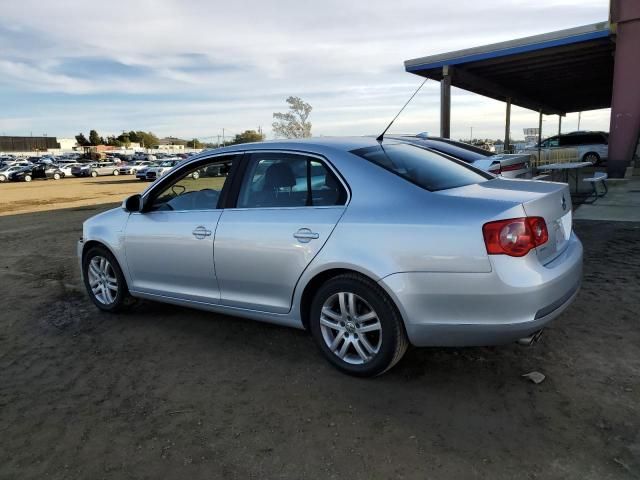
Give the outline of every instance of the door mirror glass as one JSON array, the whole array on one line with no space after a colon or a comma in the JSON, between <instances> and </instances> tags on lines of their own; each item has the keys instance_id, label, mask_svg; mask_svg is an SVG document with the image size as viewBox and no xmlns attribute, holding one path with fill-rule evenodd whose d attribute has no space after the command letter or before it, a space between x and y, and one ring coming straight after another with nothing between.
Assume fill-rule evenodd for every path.
<instances>
[{"instance_id":1,"label":"door mirror glass","mask_svg":"<svg viewBox=\"0 0 640 480\"><path fill-rule=\"evenodd\" d=\"M140 212L142 209L142 198L140 194L136 194L127 198L123 203L123 209L128 212Z\"/></svg>"}]
</instances>

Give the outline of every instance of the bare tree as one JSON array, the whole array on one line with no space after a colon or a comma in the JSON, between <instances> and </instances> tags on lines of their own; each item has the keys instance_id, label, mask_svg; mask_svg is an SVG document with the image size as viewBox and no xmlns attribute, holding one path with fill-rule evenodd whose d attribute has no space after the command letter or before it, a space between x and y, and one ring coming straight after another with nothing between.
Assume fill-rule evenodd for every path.
<instances>
[{"instance_id":1,"label":"bare tree","mask_svg":"<svg viewBox=\"0 0 640 480\"><path fill-rule=\"evenodd\" d=\"M286 101L289 105L289 112L285 113L273 113L274 122L271 124L276 137L295 138L303 138L310 137L312 124L307 121L313 107L298 97L290 96Z\"/></svg>"}]
</instances>

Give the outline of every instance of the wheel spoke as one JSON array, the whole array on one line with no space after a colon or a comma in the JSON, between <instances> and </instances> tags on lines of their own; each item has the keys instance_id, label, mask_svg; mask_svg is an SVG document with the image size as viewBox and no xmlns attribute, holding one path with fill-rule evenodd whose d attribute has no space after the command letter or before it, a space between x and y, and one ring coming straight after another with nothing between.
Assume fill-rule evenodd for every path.
<instances>
[{"instance_id":1,"label":"wheel spoke","mask_svg":"<svg viewBox=\"0 0 640 480\"><path fill-rule=\"evenodd\" d=\"M377 318L377 314L373 311L369 311L369 312L356 317L356 321L363 322Z\"/></svg>"},{"instance_id":2,"label":"wheel spoke","mask_svg":"<svg viewBox=\"0 0 640 480\"><path fill-rule=\"evenodd\" d=\"M377 322L371 324L365 325L362 326L357 329L358 333L364 333L377 331L381 330L381 325L379 321L375 321Z\"/></svg>"},{"instance_id":3,"label":"wheel spoke","mask_svg":"<svg viewBox=\"0 0 640 480\"><path fill-rule=\"evenodd\" d=\"M376 353L376 349L372 346L366 338L365 336L360 336L359 339L361 343L364 347L369 353L370 354L374 354Z\"/></svg>"},{"instance_id":4,"label":"wheel spoke","mask_svg":"<svg viewBox=\"0 0 640 480\"><path fill-rule=\"evenodd\" d=\"M332 342L330 346L329 345L330 350L335 352L336 349L340 343L344 338L345 333L344 331L340 331L335 337Z\"/></svg>"},{"instance_id":5,"label":"wheel spoke","mask_svg":"<svg viewBox=\"0 0 640 480\"><path fill-rule=\"evenodd\" d=\"M356 303L355 294L351 293L348 293L347 296L348 312L351 317L355 317L357 316L356 309Z\"/></svg>"},{"instance_id":6,"label":"wheel spoke","mask_svg":"<svg viewBox=\"0 0 640 480\"><path fill-rule=\"evenodd\" d=\"M328 317L333 320L338 321L341 319L341 315L328 308L329 307L324 307L323 309L322 307L321 315Z\"/></svg>"},{"instance_id":7,"label":"wheel spoke","mask_svg":"<svg viewBox=\"0 0 640 480\"><path fill-rule=\"evenodd\" d=\"M337 321L334 321L323 316L321 316L320 321L321 324L335 330L343 330L343 329L339 324Z\"/></svg>"},{"instance_id":8,"label":"wheel spoke","mask_svg":"<svg viewBox=\"0 0 640 480\"><path fill-rule=\"evenodd\" d=\"M365 362L369 360L369 357L362 347L361 342L360 344L360 339L355 339L353 343L354 348L362 360Z\"/></svg>"},{"instance_id":9,"label":"wheel spoke","mask_svg":"<svg viewBox=\"0 0 640 480\"><path fill-rule=\"evenodd\" d=\"M338 295L340 312L341 318L345 318L347 311L346 300L345 296L347 295L343 292L340 292Z\"/></svg>"},{"instance_id":10,"label":"wheel spoke","mask_svg":"<svg viewBox=\"0 0 640 480\"><path fill-rule=\"evenodd\" d=\"M93 259L90 264L89 267L90 272L94 275L99 277L100 273L99 269L95 262L96 259Z\"/></svg>"},{"instance_id":11,"label":"wheel spoke","mask_svg":"<svg viewBox=\"0 0 640 480\"><path fill-rule=\"evenodd\" d=\"M341 347L339 352L337 353L340 358L344 358L351 343L350 339L349 338L345 338L342 347Z\"/></svg>"}]
</instances>

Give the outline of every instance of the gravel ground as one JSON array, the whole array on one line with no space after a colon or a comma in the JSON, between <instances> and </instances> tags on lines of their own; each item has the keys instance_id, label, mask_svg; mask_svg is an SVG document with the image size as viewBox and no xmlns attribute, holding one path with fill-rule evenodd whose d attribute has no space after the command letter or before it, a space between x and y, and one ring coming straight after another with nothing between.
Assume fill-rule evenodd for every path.
<instances>
[{"instance_id":1,"label":"gravel ground","mask_svg":"<svg viewBox=\"0 0 640 480\"><path fill-rule=\"evenodd\" d=\"M640 478L640 241L640 223L577 222L576 229L586 248L584 286L575 304L548 328L540 343L531 347L444 349L412 349L392 372L372 380L353 379L337 372L324 361L305 332L159 304L142 303L131 313L120 315L99 314L81 290L74 251L83 220L106 207L100 206L0 217L0 479L133 478L281 478L594 479ZM537 386L520 375L535 370L546 374L546 380Z\"/></svg>"}]
</instances>

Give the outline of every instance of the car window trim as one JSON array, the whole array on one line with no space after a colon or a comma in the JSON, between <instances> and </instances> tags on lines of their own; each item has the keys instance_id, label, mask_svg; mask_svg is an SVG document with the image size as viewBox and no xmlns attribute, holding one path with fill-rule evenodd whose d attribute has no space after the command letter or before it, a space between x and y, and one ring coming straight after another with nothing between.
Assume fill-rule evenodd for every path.
<instances>
[{"instance_id":1,"label":"car window trim","mask_svg":"<svg viewBox=\"0 0 640 480\"><path fill-rule=\"evenodd\" d=\"M247 210L277 209L316 208L322 208L345 207L349 205L351 198L351 190L344 178L329 160L323 155L313 152L295 149L290 150L280 149L266 149L245 150L242 160L242 166L237 169L237 177L236 184L232 186L228 199L224 208L226 209ZM242 183L247 172L251 155L260 153L277 153L299 155L313 158L320 161L325 167L331 171L343 187L346 194L346 200L342 205L314 206L276 207L237 207L237 204Z\"/></svg>"},{"instance_id":2,"label":"car window trim","mask_svg":"<svg viewBox=\"0 0 640 480\"><path fill-rule=\"evenodd\" d=\"M142 193L142 204L146 205L149 200L153 198L153 194L160 190L160 193L166 189L166 185L168 185L184 172L198 166L216 162L215 158L235 156L240 157L233 164L221 191L216 208L196 211L213 211L223 209L226 202L226 192L228 182L232 183L239 165L243 160L245 155L242 150L237 152L221 152L210 156L202 157L186 163L175 170L164 176L156 183L155 182ZM172 211L164 211L161 213L195 211L197 210L174 210ZM141 213L149 214L154 212L144 209Z\"/></svg>"}]
</instances>

